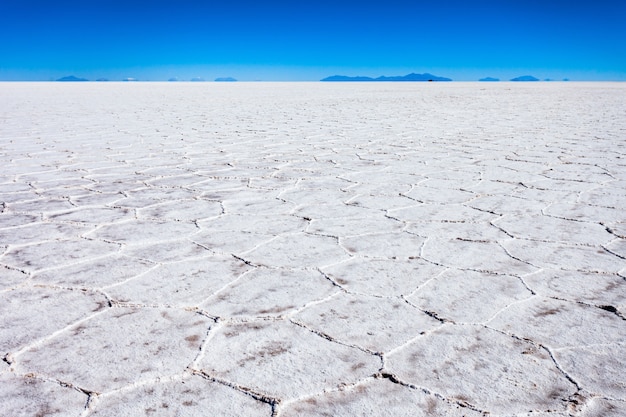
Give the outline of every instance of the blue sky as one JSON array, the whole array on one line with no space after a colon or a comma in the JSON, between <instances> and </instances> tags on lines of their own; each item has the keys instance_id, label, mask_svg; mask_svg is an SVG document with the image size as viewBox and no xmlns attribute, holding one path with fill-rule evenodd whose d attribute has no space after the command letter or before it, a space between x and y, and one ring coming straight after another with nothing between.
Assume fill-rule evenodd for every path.
<instances>
[{"instance_id":1,"label":"blue sky","mask_svg":"<svg viewBox=\"0 0 626 417\"><path fill-rule=\"evenodd\" d=\"M402 75L412 72L427 72L460 80L474 80L487 76L509 79L519 75L532 74L539 78L583 80L626 80L626 1L450 0L318 1L222 0L218 1L48 0L1 0L0 7L0 80L52 80L70 74L91 79L103 77L115 80L132 77L144 80L165 80L174 76L184 81L196 76L211 80L217 77L231 76L241 80L317 80L329 75Z\"/></svg>"}]
</instances>

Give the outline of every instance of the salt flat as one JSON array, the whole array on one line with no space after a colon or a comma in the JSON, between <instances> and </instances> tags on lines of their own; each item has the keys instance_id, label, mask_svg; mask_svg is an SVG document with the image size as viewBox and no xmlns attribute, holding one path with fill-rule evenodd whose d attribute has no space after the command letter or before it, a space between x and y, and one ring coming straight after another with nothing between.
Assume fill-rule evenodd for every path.
<instances>
[{"instance_id":1,"label":"salt flat","mask_svg":"<svg viewBox=\"0 0 626 417\"><path fill-rule=\"evenodd\" d=\"M72 83L0 83L0 415L5 416L478 416L625 416L626 404L626 83Z\"/></svg>"}]
</instances>

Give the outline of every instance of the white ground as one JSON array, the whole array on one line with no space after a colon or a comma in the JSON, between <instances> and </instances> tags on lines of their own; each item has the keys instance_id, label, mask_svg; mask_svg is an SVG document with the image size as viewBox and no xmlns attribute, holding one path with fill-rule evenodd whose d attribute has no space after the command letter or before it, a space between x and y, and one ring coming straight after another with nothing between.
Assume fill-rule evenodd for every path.
<instances>
[{"instance_id":1,"label":"white ground","mask_svg":"<svg viewBox=\"0 0 626 417\"><path fill-rule=\"evenodd\" d=\"M626 84L590 83L374 83L115 84L0 83L0 355L0 416L429 416L625 416L626 404Z\"/></svg>"}]
</instances>

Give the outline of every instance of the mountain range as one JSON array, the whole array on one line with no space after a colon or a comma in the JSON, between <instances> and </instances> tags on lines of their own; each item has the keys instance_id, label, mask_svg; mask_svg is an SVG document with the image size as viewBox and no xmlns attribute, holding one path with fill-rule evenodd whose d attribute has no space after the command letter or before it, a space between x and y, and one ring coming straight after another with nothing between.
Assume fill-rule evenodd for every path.
<instances>
[{"instance_id":1,"label":"mountain range","mask_svg":"<svg viewBox=\"0 0 626 417\"><path fill-rule=\"evenodd\" d=\"M390 82L425 81L452 81L450 78L442 77L428 73L420 74L413 73L403 76L382 76L375 78L364 76L350 76L336 75L324 78L320 81L343 82L351 81L366 82Z\"/></svg>"}]
</instances>

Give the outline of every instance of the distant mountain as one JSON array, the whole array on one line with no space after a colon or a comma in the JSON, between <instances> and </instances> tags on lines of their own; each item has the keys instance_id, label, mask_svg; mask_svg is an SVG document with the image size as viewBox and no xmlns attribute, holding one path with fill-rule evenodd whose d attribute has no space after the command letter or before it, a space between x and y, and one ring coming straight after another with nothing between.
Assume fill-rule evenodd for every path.
<instances>
[{"instance_id":1,"label":"distant mountain","mask_svg":"<svg viewBox=\"0 0 626 417\"><path fill-rule=\"evenodd\" d=\"M538 81L540 80L535 77L530 75L524 75L526 76L522 76L511 79L511 81L520 81L525 82L534 81Z\"/></svg>"},{"instance_id":2,"label":"distant mountain","mask_svg":"<svg viewBox=\"0 0 626 417\"><path fill-rule=\"evenodd\" d=\"M205 81L204 78L200 77L194 77L193 79L192 77L190 81L195 82L203 82Z\"/></svg>"},{"instance_id":3,"label":"distant mountain","mask_svg":"<svg viewBox=\"0 0 626 417\"><path fill-rule=\"evenodd\" d=\"M171 82L175 82L180 80L176 77L171 77L173 78L169 78L168 81Z\"/></svg>"},{"instance_id":4,"label":"distant mountain","mask_svg":"<svg viewBox=\"0 0 626 417\"><path fill-rule=\"evenodd\" d=\"M106 78L99 78L95 81L101 82L105 82L110 81Z\"/></svg>"},{"instance_id":5,"label":"distant mountain","mask_svg":"<svg viewBox=\"0 0 626 417\"><path fill-rule=\"evenodd\" d=\"M131 77L127 77L127 78L122 79L122 81L127 82L132 82L139 81L135 78Z\"/></svg>"},{"instance_id":6,"label":"distant mountain","mask_svg":"<svg viewBox=\"0 0 626 417\"><path fill-rule=\"evenodd\" d=\"M500 81L500 79L491 77L487 77L479 79L479 81L484 82L496 82Z\"/></svg>"},{"instance_id":7,"label":"distant mountain","mask_svg":"<svg viewBox=\"0 0 626 417\"><path fill-rule=\"evenodd\" d=\"M57 81L64 82L81 82L88 81L87 79L81 78L71 75L72 76L67 76L57 79Z\"/></svg>"},{"instance_id":8,"label":"distant mountain","mask_svg":"<svg viewBox=\"0 0 626 417\"><path fill-rule=\"evenodd\" d=\"M215 82L235 82L238 80L232 77L219 77L215 79Z\"/></svg>"},{"instance_id":9,"label":"distant mountain","mask_svg":"<svg viewBox=\"0 0 626 417\"><path fill-rule=\"evenodd\" d=\"M362 76L352 76L335 75L333 76L327 77L321 80L322 81L330 81L332 82L337 81L341 82L348 81L374 81L374 79L370 77Z\"/></svg>"},{"instance_id":10,"label":"distant mountain","mask_svg":"<svg viewBox=\"0 0 626 417\"><path fill-rule=\"evenodd\" d=\"M450 78L442 77L428 73L420 74L412 73L404 76L382 76L374 78L363 76L353 76L355 77L338 75L328 77L321 80L322 81L336 81L345 82L350 81L373 82L404 82L427 81L452 81Z\"/></svg>"}]
</instances>

